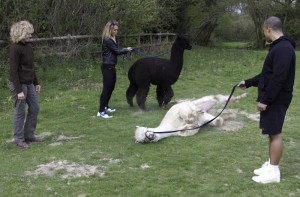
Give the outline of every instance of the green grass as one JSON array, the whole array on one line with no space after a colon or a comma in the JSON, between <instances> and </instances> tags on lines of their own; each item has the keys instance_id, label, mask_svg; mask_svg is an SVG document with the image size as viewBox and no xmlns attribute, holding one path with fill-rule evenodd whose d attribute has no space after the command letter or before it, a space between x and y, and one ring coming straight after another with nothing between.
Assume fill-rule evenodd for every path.
<instances>
[{"instance_id":1,"label":"green grass","mask_svg":"<svg viewBox=\"0 0 300 197\"><path fill-rule=\"evenodd\" d=\"M254 43L252 42L222 42L219 44L217 44L217 47L222 48L237 48L242 49L249 48L253 48Z\"/></svg>"},{"instance_id":2,"label":"green grass","mask_svg":"<svg viewBox=\"0 0 300 197\"><path fill-rule=\"evenodd\" d=\"M171 137L152 144L134 144L134 137L135 126L157 127L167 110L158 108L155 98L155 90L152 86L147 101L150 112L141 112L137 106L130 108L126 102L125 92L128 85L127 70L131 63L141 56L136 56L126 62L125 70L118 67L117 84L110 103L117 109L112 120L104 120L96 117L101 89L99 85L101 81L99 66L100 60L73 61L45 60L39 62L39 76L43 89L39 96L40 110L37 134L48 132L52 134L43 143L31 144L29 149L21 150L12 143L7 141L12 139L13 127L12 123L13 115L12 101L8 90L1 92L5 99L1 100L0 125L1 146L0 153L1 160L0 177L0 196L138 196L250 196L300 196L299 178L300 174L300 139L298 130L299 110L299 78L296 78L294 99L289 109L283 132L285 148L281 164L282 179L280 184L271 184L263 185L254 183L251 179L253 169L261 165L268 158L267 137L260 134L257 122L241 117L236 118L244 123L244 128L238 131L224 132L212 127L205 128L195 135L190 137ZM175 95L168 109L173 105L176 99L195 98L213 94L229 94L233 85L243 79L254 76L260 71L267 51L254 51L218 48L205 48L197 47L190 51L185 51L185 62L180 78L173 87ZM62 169L51 176L42 175L35 177L27 176L25 172L36 170L39 165L61 160L66 160L71 163L92 165L105 168L105 175L101 177L97 174L87 177L64 179L60 177L66 172ZM244 110L250 113L256 112L256 88L245 90L250 95L238 103L229 104L229 108ZM78 139L65 141L59 146L50 146L61 134L70 137L82 137ZM243 90L238 89L234 95L242 94ZM300 75L298 68L296 76Z\"/></svg>"}]
</instances>

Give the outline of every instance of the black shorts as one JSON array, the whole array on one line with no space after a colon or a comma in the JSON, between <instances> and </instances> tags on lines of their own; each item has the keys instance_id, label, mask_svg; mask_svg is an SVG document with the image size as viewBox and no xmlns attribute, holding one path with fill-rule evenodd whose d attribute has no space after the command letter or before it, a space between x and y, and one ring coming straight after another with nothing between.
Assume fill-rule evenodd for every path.
<instances>
[{"instance_id":1,"label":"black shorts","mask_svg":"<svg viewBox=\"0 0 300 197\"><path fill-rule=\"evenodd\" d=\"M262 134L267 134L271 135L280 134L282 131L282 129L286 113L288 106L286 105L269 105L271 106L267 106L266 110L262 112L260 112L260 127L262 131Z\"/></svg>"}]
</instances>

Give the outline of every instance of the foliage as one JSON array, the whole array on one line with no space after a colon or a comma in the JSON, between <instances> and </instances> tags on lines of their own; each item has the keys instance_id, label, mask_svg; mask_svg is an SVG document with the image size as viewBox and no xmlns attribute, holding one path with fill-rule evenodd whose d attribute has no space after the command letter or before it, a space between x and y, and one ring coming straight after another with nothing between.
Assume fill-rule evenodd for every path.
<instances>
[{"instance_id":1,"label":"foliage","mask_svg":"<svg viewBox=\"0 0 300 197\"><path fill-rule=\"evenodd\" d=\"M188 17L194 19L189 21L189 33L196 44L203 46L207 46L209 44L210 38L211 35L217 25L217 23L220 17L224 12L225 10L224 6L221 6L221 3L218 1L208 1L204 0L196 2L187 9L187 15Z\"/></svg>"},{"instance_id":2,"label":"foliage","mask_svg":"<svg viewBox=\"0 0 300 197\"><path fill-rule=\"evenodd\" d=\"M284 29L286 34L295 36L294 29L299 29L295 23L298 19L299 15L299 9L298 5L300 1L298 0L286 0L282 1L274 0L265 0L257 1L247 0L243 0L245 8L252 18L254 23L255 28L256 40L257 48L261 49L265 47L265 41L264 36L262 30L262 26L265 19L269 16L273 15L277 16L282 19ZM294 37L296 39L299 41L300 37Z\"/></svg>"},{"instance_id":3,"label":"foliage","mask_svg":"<svg viewBox=\"0 0 300 197\"><path fill-rule=\"evenodd\" d=\"M295 7L291 7L291 10L287 11L288 15L288 20L287 18L285 24L284 29L287 35L288 35L295 40L297 40L299 44L300 42L300 25L299 27L300 21L300 1L298 0L295 5Z\"/></svg>"},{"instance_id":4,"label":"foliage","mask_svg":"<svg viewBox=\"0 0 300 197\"><path fill-rule=\"evenodd\" d=\"M228 12L230 13L225 13L220 19L218 22L218 26L216 28L214 32L214 38L215 36L218 41L227 41L225 42L232 41L246 41L253 40L255 39L254 32L254 27L253 23L251 19L247 14L243 13L236 13Z\"/></svg>"},{"instance_id":5,"label":"foliage","mask_svg":"<svg viewBox=\"0 0 300 197\"><path fill-rule=\"evenodd\" d=\"M261 27L263 22L267 16L274 15L279 16L282 20L287 34L292 36L296 40L300 40L299 35L299 26L300 0L226 0L151 0L147 1L139 0L82 0L80 1L68 0L0 0L0 45L3 40L7 47L9 39L9 31L10 27L14 22L26 19L33 23L35 30L34 37L51 37L55 36L92 34L100 37L104 25L110 20L114 19L119 21L120 25L120 34L171 32L183 34L187 34L196 44L206 46L217 40L232 41L236 39L250 40L253 41L253 34L255 37L257 48L264 48L264 37ZM224 26L224 24L228 24L231 28Z\"/></svg>"},{"instance_id":6,"label":"foliage","mask_svg":"<svg viewBox=\"0 0 300 197\"><path fill-rule=\"evenodd\" d=\"M211 127L206 127L197 134L190 137L172 137L153 144L135 144L133 136L136 125L153 127L158 125L167 110L157 108L155 92L152 87L147 101L151 111L142 113L137 106L131 108L126 104L125 91L128 85L127 72L128 66L123 70L117 65L117 85L111 100L111 105L117 109L112 119L108 120L100 119L95 116L98 108L99 96L101 90L99 64L100 60L94 61L87 60L76 63L75 59L71 62L52 59L48 59L49 64L46 71L40 68L38 72L42 86L42 91L39 96L40 110L37 134L48 132L52 134L43 143L31 143L29 150L21 150L12 143L12 129L13 110L11 101L7 104L11 107L0 113L0 131L1 141L0 157L2 158L0 172L0 196L152 196L256 196L299 196L299 157L294 157L300 153L298 129L299 111L299 99L295 99L289 109L283 135L284 135L285 151L281 162L282 180L280 184L269 184L263 185L254 183L251 179L253 169L261 165L268 157L268 139L260 134L257 122L250 120L243 116L237 116L235 120L243 122L244 128L240 130L228 132L223 132ZM267 51L256 51L229 49L205 48L199 47L185 53L184 67L178 82L174 86L175 97L173 101L177 99L196 98L213 94L229 94L233 85L242 79L253 76L259 72ZM105 170L104 176L95 175L72 178L61 178L67 172L62 169L49 176L44 175L28 176L26 172L35 170L42 164L64 160L82 165L87 164ZM251 113L255 113L256 88L246 90L248 97L238 103L229 103L228 108L241 110ZM60 146L57 140L62 135L69 137L82 137L74 140L61 141ZM295 98L300 96L299 88L295 87L294 94ZM137 56L125 64L130 65L134 60L141 57ZM237 89L235 95L245 92ZM298 68L296 76L300 76ZM70 173L76 169L70 168ZM295 84L299 84L299 77ZM9 95L8 90L3 93ZM169 109L174 102L167 107ZM57 146L52 145L57 142Z\"/></svg>"},{"instance_id":7,"label":"foliage","mask_svg":"<svg viewBox=\"0 0 300 197\"><path fill-rule=\"evenodd\" d=\"M0 3L0 9L1 13L0 26L1 30L0 39L6 39L8 36L10 27L14 22L25 19L31 21L35 28L36 36L41 37L60 36L69 34L74 35L94 34L99 36L102 32L102 29L106 22L110 20L115 19L119 21L122 27L121 29L123 34L142 32L154 29L157 31L162 32L168 30L172 24L176 24L172 18L173 10L177 8L173 6L169 9L168 4L160 3L155 0L146 1L138 0L118 0L104 1L84 0L80 1L66 0L60 0L56 1L52 0L16 0L12 1L8 0L2 0ZM169 21L171 25L168 25Z\"/></svg>"}]
</instances>

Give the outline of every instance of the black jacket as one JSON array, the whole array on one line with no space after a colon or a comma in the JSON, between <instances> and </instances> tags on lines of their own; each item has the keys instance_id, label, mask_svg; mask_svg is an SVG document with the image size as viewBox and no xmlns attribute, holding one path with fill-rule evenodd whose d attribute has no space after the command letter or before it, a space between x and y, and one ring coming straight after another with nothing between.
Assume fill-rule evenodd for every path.
<instances>
[{"instance_id":1,"label":"black jacket","mask_svg":"<svg viewBox=\"0 0 300 197\"><path fill-rule=\"evenodd\" d=\"M292 95L295 75L295 63L296 59L295 52L295 42L291 40L285 36L283 36L273 42L270 46L269 52L265 60L262 70L260 74L252 78L244 81L247 88L253 86L258 87L258 96L257 101L267 105L276 104L289 105L292 99Z\"/></svg>"},{"instance_id":2,"label":"black jacket","mask_svg":"<svg viewBox=\"0 0 300 197\"><path fill-rule=\"evenodd\" d=\"M33 50L31 45L32 44L27 42L25 43L20 42L18 43L13 43L10 48L10 72L9 79L14 85L16 89L17 94L18 93L22 92L22 85L20 84L29 84L33 83L34 85L38 85L38 80L36 76L34 64L34 59Z\"/></svg>"},{"instance_id":3,"label":"black jacket","mask_svg":"<svg viewBox=\"0 0 300 197\"><path fill-rule=\"evenodd\" d=\"M116 65L117 63L117 55L125 54L129 52L130 51L126 48L120 49L117 44L113 39L107 37L103 39L102 48L103 64Z\"/></svg>"}]
</instances>

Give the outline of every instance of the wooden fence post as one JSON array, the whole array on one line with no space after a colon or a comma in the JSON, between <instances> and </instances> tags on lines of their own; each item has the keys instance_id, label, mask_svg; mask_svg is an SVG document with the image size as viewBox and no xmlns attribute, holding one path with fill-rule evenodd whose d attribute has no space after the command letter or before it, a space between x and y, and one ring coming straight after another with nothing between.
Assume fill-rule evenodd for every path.
<instances>
[{"instance_id":1,"label":"wooden fence post","mask_svg":"<svg viewBox=\"0 0 300 197\"><path fill-rule=\"evenodd\" d=\"M141 44L141 34L138 34L138 45L140 48Z\"/></svg>"},{"instance_id":2,"label":"wooden fence post","mask_svg":"<svg viewBox=\"0 0 300 197\"><path fill-rule=\"evenodd\" d=\"M162 40L161 35L161 31L159 34L159 50L161 50L161 44Z\"/></svg>"}]
</instances>

